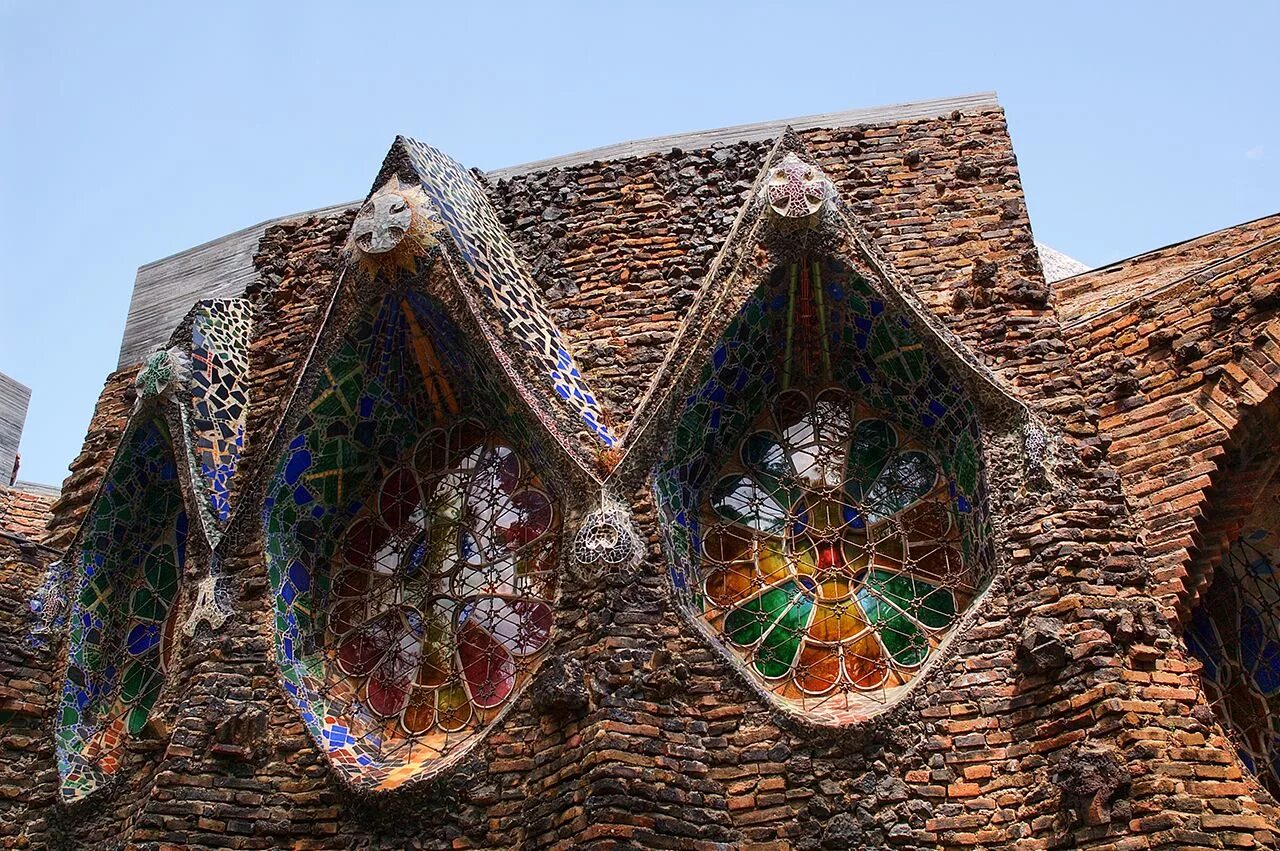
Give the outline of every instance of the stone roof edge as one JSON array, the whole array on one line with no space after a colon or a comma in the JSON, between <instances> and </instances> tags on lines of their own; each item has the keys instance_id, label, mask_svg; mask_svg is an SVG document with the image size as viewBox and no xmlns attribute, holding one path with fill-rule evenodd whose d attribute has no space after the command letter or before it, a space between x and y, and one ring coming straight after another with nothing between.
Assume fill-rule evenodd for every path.
<instances>
[{"instance_id":1,"label":"stone roof edge","mask_svg":"<svg viewBox=\"0 0 1280 851\"><path fill-rule=\"evenodd\" d=\"M893 123L915 119L936 118L953 112L995 107L999 106L995 91L990 91L960 96L895 104L785 119L628 141L488 171L485 176L490 179L500 179L556 168L567 168L598 161L611 161L654 154L675 148L700 149L716 145L776 138L789 126L796 130L842 127L879 123Z\"/></svg>"},{"instance_id":2,"label":"stone roof edge","mask_svg":"<svg viewBox=\"0 0 1280 851\"><path fill-rule=\"evenodd\" d=\"M1272 219L1280 219L1280 211L1263 215L1179 240L1160 246L1096 267L1091 268L1073 277L1078 277L1085 274L1101 273L1116 267L1124 265L1151 255L1167 251L1200 240L1209 238L1225 232L1247 227L1260 222Z\"/></svg>"},{"instance_id":3,"label":"stone roof edge","mask_svg":"<svg viewBox=\"0 0 1280 851\"><path fill-rule=\"evenodd\" d=\"M995 107L999 106L995 91L960 96L887 105L829 113L628 141L488 171L484 175L490 179L499 179L557 167L564 168L600 160L608 160L647 155L678 147L691 147L695 142L700 147L744 141L755 141L777 137L788 125L798 130L872 123L885 123L942 116L956 110ZM239 236L245 236L281 222L337 213L359 205L363 198L267 219L138 266L140 272L188 254Z\"/></svg>"},{"instance_id":4,"label":"stone roof edge","mask_svg":"<svg viewBox=\"0 0 1280 851\"><path fill-rule=\"evenodd\" d=\"M958 110L999 106L995 91L829 113L628 141L488 171L483 174L490 179L499 179L557 167L564 168L596 161L641 156L697 143L701 146L768 139L779 135L788 125L798 130L826 127L838 127L870 123L884 123L942 116ZM362 204L363 198L267 219L138 266L138 273L174 259L240 236L246 236L282 222L341 212Z\"/></svg>"},{"instance_id":5,"label":"stone roof edge","mask_svg":"<svg viewBox=\"0 0 1280 851\"><path fill-rule=\"evenodd\" d=\"M228 276L249 275L253 271L243 267L243 259L229 272L224 262L217 270L181 267L199 267L205 252L253 256L259 238L269 227L286 222L340 214L360 205L364 199L358 199L268 219L138 266L120 345L117 369L134 365L148 346L138 341L157 341L172 331L173 318L186 311L197 298L219 295L237 298L244 289L228 283ZM614 160L649 155L679 147L690 149L746 141L770 139L781 135L788 125L797 130L897 122L940 117L955 111L968 111L1000 107L994 91L966 95L879 106L636 140L489 171L484 176L491 181L554 168L567 168L603 159ZM215 273L224 286L220 291L210 291Z\"/></svg>"},{"instance_id":6,"label":"stone roof edge","mask_svg":"<svg viewBox=\"0 0 1280 851\"><path fill-rule=\"evenodd\" d=\"M166 263L172 260L223 242L264 230L270 226L284 222L316 216L325 216L344 211L360 203L359 199L295 213L270 218L257 223L211 239L199 244L146 263L138 267L137 272L141 272Z\"/></svg>"},{"instance_id":7,"label":"stone roof edge","mask_svg":"<svg viewBox=\"0 0 1280 851\"><path fill-rule=\"evenodd\" d=\"M60 486L51 485L19 479L8 489L19 491L30 495L46 497L59 497L61 490Z\"/></svg>"},{"instance_id":8,"label":"stone roof edge","mask_svg":"<svg viewBox=\"0 0 1280 851\"><path fill-rule=\"evenodd\" d=\"M1076 327L1105 314L1119 310L1136 301L1162 293L1211 268L1219 266L1271 244L1280 243L1280 238L1274 238L1244 248L1229 255L1208 260L1180 276L1151 291L1137 293L1121 302L1075 318L1063 324L1064 329ZM1057 283L1062 283L1093 275L1104 275L1109 271L1182 246L1272 219L1280 220L1280 212L1275 212L1170 243L1102 266L1096 267L1064 279ZM1081 292L1080 297L1084 297L1086 293Z\"/></svg>"}]
</instances>

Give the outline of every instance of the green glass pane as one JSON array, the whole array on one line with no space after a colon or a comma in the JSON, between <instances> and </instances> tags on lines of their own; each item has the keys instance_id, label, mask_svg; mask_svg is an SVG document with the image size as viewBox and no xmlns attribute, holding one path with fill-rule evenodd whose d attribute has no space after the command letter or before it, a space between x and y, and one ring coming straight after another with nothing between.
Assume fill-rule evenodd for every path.
<instances>
[{"instance_id":1,"label":"green glass pane","mask_svg":"<svg viewBox=\"0 0 1280 851\"><path fill-rule=\"evenodd\" d=\"M939 588L924 597L916 613L919 620L928 627L939 629L949 626L954 620L956 613L954 596L948 589Z\"/></svg>"},{"instance_id":2,"label":"green glass pane","mask_svg":"<svg viewBox=\"0 0 1280 851\"><path fill-rule=\"evenodd\" d=\"M139 734L144 728L149 716L149 707L135 706L127 711L126 720L127 729L130 734Z\"/></svg>"},{"instance_id":3,"label":"green glass pane","mask_svg":"<svg viewBox=\"0 0 1280 851\"><path fill-rule=\"evenodd\" d=\"M781 677L790 671L800 648L811 618L814 605L812 597L801 593L777 621L773 629L769 631L757 649L754 665L763 676L773 678Z\"/></svg>"},{"instance_id":4,"label":"green glass pane","mask_svg":"<svg viewBox=\"0 0 1280 851\"><path fill-rule=\"evenodd\" d=\"M928 652L928 644L920 628L896 608L880 599L865 588L858 593L858 600L868 620L875 628L883 644L895 662L913 667L923 661Z\"/></svg>"},{"instance_id":5,"label":"green glass pane","mask_svg":"<svg viewBox=\"0 0 1280 851\"><path fill-rule=\"evenodd\" d=\"M769 627L781 616L788 606L797 589L794 580L788 580L767 590L729 613L725 619L725 631L727 639L741 646L750 645L759 639Z\"/></svg>"},{"instance_id":6,"label":"green glass pane","mask_svg":"<svg viewBox=\"0 0 1280 851\"><path fill-rule=\"evenodd\" d=\"M132 617L140 620L151 621L159 621L163 616L166 608L152 593L148 588L140 587L134 591L131 600L129 610Z\"/></svg>"},{"instance_id":7,"label":"green glass pane","mask_svg":"<svg viewBox=\"0 0 1280 851\"><path fill-rule=\"evenodd\" d=\"M879 598L889 601L902 610L910 613L926 626L937 629L944 628L952 622L956 613L953 593L948 589L938 587L905 574L873 569L867 579L867 588L873 591Z\"/></svg>"},{"instance_id":8,"label":"green glass pane","mask_svg":"<svg viewBox=\"0 0 1280 851\"><path fill-rule=\"evenodd\" d=\"M879 419L863 419L855 425L847 459L848 491L855 501L860 501L882 471L892 451L897 444L897 435L888 423Z\"/></svg>"},{"instance_id":9,"label":"green glass pane","mask_svg":"<svg viewBox=\"0 0 1280 851\"><path fill-rule=\"evenodd\" d=\"M167 544L160 544L153 548L146 558L144 565L145 581L155 593L157 598L167 606L173 599L176 594L178 586L177 556L173 548Z\"/></svg>"},{"instance_id":10,"label":"green glass pane","mask_svg":"<svg viewBox=\"0 0 1280 851\"><path fill-rule=\"evenodd\" d=\"M158 675L158 671L145 660L140 659L129 664L121 678L120 699L127 703L135 703L146 691Z\"/></svg>"}]
</instances>

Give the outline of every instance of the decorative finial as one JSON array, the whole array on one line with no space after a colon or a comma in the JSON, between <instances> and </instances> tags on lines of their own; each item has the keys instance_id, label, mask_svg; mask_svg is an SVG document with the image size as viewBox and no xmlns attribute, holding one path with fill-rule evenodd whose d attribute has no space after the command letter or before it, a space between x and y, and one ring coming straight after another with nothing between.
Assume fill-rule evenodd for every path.
<instances>
[{"instance_id":1,"label":"decorative finial","mask_svg":"<svg viewBox=\"0 0 1280 851\"><path fill-rule=\"evenodd\" d=\"M628 509L621 503L606 494L601 501L601 506L584 520L574 540L573 551L575 561L580 565L585 566L599 563L612 567L634 567L643 557L643 545L632 523Z\"/></svg>"},{"instance_id":2,"label":"decorative finial","mask_svg":"<svg viewBox=\"0 0 1280 851\"><path fill-rule=\"evenodd\" d=\"M417 260L439 244L435 236L444 227L433 215L421 186L401 184L398 176L394 176L373 193L358 212L351 228L347 246L371 278L384 271L393 277L401 268L411 274L417 269Z\"/></svg>"},{"instance_id":3,"label":"decorative finial","mask_svg":"<svg viewBox=\"0 0 1280 851\"><path fill-rule=\"evenodd\" d=\"M772 212L783 219L794 220L808 219L819 213L833 193L833 186L822 170L802 160L792 151L770 169L761 192L762 198Z\"/></svg>"},{"instance_id":4,"label":"decorative finial","mask_svg":"<svg viewBox=\"0 0 1280 851\"><path fill-rule=\"evenodd\" d=\"M190 375L189 358L180 348L154 351L146 360L134 383L137 392L134 407L135 413L143 408L153 399L173 399L180 386L184 386Z\"/></svg>"}]
</instances>

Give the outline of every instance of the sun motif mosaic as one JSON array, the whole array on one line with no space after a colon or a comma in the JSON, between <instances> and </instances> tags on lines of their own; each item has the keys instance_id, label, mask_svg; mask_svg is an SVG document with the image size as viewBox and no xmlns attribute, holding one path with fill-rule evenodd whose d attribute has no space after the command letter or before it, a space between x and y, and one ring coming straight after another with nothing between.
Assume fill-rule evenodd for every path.
<instances>
[{"instance_id":1,"label":"sun motif mosaic","mask_svg":"<svg viewBox=\"0 0 1280 851\"><path fill-rule=\"evenodd\" d=\"M1280 794L1280 543L1271 525L1259 529L1250 524L1253 530L1235 542L1194 611L1184 633L1188 651L1202 663L1201 677L1208 700L1214 707L1246 768L1275 794Z\"/></svg>"},{"instance_id":2,"label":"sun motif mosaic","mask_svg":"<svg viewBox=\"0 0 1280 851\"><path fill-rule=\"evenodd\" d=\"M226 523L231 516L233 478L243 449L248 410L248 348L251 329L250 303L243 299L218 299L197 302L192 325L191 364L192 372L190 429L199 480L203 481L211 513L219 523Z\"/></svg>"},{"instance_id":3,"label":"sun motif mosaic","mask_svg":"<svg viewBox=\"0 0 1280 851\"><path fill-rule=\"evenodd\" d=\"M600 443L609 448L617 441L603 421L598 403L580 372L564 338L551 317L527 269L514 250L509 237L476 179L456 161L434 147L406 138L403 143L422 182L422 187L454 242L476 284L498 316L505 332L513 334L538 361L560 404L567 405Z\"/></svg>"},{"instance_id":4,"label":"sun motif mosaic","mask_svg":"<svg viewBox=\"0 0 1280 851\"><path fill-rule=\"evenodd\" d=\"M370 317L357 319L330 356L272 485L264 510L269 575L276 597L277 655L289 693L314 737L343 776L360 787L394 788L446 762L493 723L530 676L550 640L561 522L555 499L530 462L546 463L510 410L506 396L433 301L414 292L390 297ZM471 388L465 399L454 388Z\"/></svg>"},{"instance_id":5,"label":"sun motif mosaic","mask_svg":"<svg viewBox=\"0 0 1280 851\"><path fill-rule=\"evenodd\" d=\"M779 700L820 719L842 721L865 716L901 693L938 649L987 578L991 559L976 413L963 392L910 328L859 275L832 261L806 260L782 269L750 299L722 337L689 397L655 481L671 545L673 583L683 603L742 663L751 677Z\"/></svg>"},{"instance_id":6,"label":"sun motif mosaic","mask_svg":"<svg viewBox=\"0 0 1280 851\"><path fill-rule=\"evenodd\" d=\"M63 799L74 800L90 793L117 771L125 738L140 734L146 726L161 691L176 648L176 604L186 552L188 525L170 438L162 420L155 418L134 426L119 451L108 478L82 530L75 564L77 585L70 618L68 669L57 718L56 747Z\"/></svg>"}]
</instances>

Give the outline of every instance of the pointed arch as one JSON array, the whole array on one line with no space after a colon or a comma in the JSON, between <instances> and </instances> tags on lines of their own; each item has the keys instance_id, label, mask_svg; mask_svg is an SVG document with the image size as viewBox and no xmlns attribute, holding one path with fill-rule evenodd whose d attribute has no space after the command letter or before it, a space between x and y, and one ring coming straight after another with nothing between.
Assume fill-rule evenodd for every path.
<instances>
[{"instance_id":1,"label":"pointed arch","mask_svg":"<svg viewBox=\"0 0 1280 851\"><path fill-rule=\"evenodd\" d=\"M74 801L101 787L119 766L126 740L141 733L151 718L172 665L177 644L178 597L189 544L189 516L169 426L162 415L155 413L131 421L103 484L70 551L75 587L70 620L67 667L56 724L55 742L63 800Z\"/></svg>"},{"instance_id":2,"label":"pointed arch","mask_svg":"<svg viewBox=\"0 0 1280 851\"><path fill-rule=\"evenodd\" d=\"M694 623L746 671L749 681L781 705L812 720L839 723L865 717L900 697L942 645L993 573L994 556L977 407L948 367L905 318L859 271L829 256L804 255L779 267L748 297L711 349L673 418L675 429L654 470L654 487L667 534L671 576L677 599Z\"/></svg>"},{"instance_id":3,"label":"pointed arch","mask_svg":"<svg viewBox=\"0 0 1280 851\"><path fill-rule=\"evenodd\" d=\"M1198 522L1193 549L1175 601L1187 651L1201 663L1200 675L1206 696L1233 745L1242 766L1273 794L1280 794L1280 447L1275 436L1280 425L1280 393L1273 392L1256 405L1243 407L1226 440L1207 494L1207 505Z\"/></svg>"},{"instance_id":4,"label":"pointed arch","mask_svg":"<svg viewBox=\"0 0 1280 851\"><path fill-rule=\"evenodd\" d=\"M728 327L777 268L805 258L833 257L871 283L879 296L914 334L927 342L977 407L987 427L1008 433L1035 420L1032 414L920 301L852 216L835 188L816 166L803 167L815 160L797 134L789 128L771 149L708 275L627 429L621 458L611 475L621 489L638 485L648 475L664 441L666 429L697 380L697 372ZM775 199L798 193L810 202L799 217L777 212ZM824 199L815 212L808 213L817 197ZM799 186L778 185L783 180Z\"/></svg>"},{"instance_id":5,"label":"pointed arch","mask_svg":"<svg viewBox=\"0 0 1280 851\"><path fill-rule=\"evenodd\" d=\"M454 761L500 720L541 659L551 639L561 527L561 458L516 400L476 335L465 332L446 305L410 281L369 299L344 302L318 348L290 417L264 503L263 520L269 578L274 594L275 648L285 690L316 742L344 781L361 788L389 789L426 777Z\"/></svg>"},{"instance_id":6,"label":"pointed arch","mask_svg":"<svg viewBox=\"0 0 1280 851\"><path fill-rule=\"evenodd\" d=\"M433 227L440 235L440 260L446 274L441 277L454 285L456 296L476 319L478 329L497 352L510 381L546 429L578 463L591 470L608 465L606 457L618 441L590 384L578 367L567 340L556 323L526 264L522 261L476 176L444 152L414 139L398 136L376 181L382 187L388 178L395 178L420 190Z\"/></svg>"},{"instance_id":7,"label":"pointed arch","mask_svg":"<svg viewBox=\"0 0 1280 851\"><path fill-rule=\"evenodd\" d=\"M1183 635L1189 653L1201 662L1201 679L1207 697L1233 744L1243 766L1274 794L1280 792L1280 482L1271 480L1221 558L1186 619Z\"/></svg>"}]
</instances>

